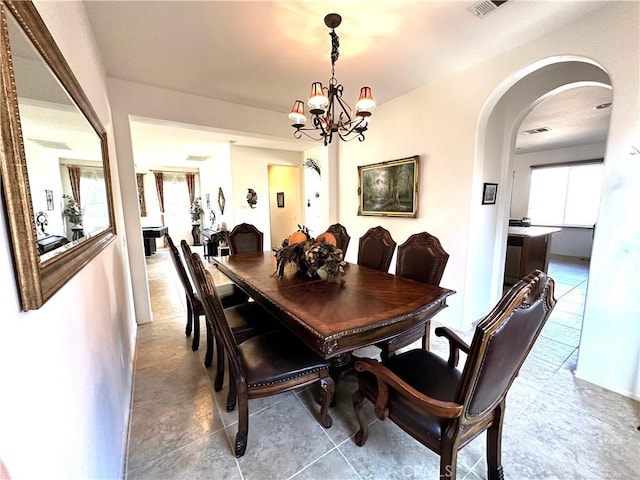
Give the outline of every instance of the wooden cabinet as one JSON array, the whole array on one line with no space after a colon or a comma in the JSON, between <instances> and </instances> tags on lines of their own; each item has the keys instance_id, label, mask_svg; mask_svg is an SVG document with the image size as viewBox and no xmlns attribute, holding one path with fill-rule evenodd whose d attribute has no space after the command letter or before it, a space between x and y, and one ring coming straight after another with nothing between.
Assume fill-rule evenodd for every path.
<instances>
[{"instance_id":1,"label":"wooden cabinet","mask_svg":"<svg viewBox=\"0 0 640 480\"><path fill-rule=\"evenodd\" d=\"M547 273L548 267L548 261L551 238L554 233L561 231L561 228L549 227L509 227L508 232L506 261L505 266L504 284L511 285L516 283L533 270L539 269Z\"/></svg>"}]
</instances>

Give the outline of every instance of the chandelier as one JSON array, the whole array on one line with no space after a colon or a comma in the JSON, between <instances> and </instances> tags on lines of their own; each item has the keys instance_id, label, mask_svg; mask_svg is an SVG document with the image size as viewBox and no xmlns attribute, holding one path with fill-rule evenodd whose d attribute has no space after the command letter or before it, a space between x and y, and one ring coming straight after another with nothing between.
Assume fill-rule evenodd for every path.
<instances>
[{"instance_id":1,"label":"chandelier","mask_svg":"<svg viewBox=\"0 0 640 480\"><path fill-rule=\"evenodd\" d=\"M307 118L304 113L304 103L300 100L295 101L289 117L293 124L295 138L300 139L304 135L314 140L323 139L325 147L331 142L335 132L342 141L349 141L357 137L360 142L365 140L364 132L368 129L368 118L376 105L370 87L361 87L359 99L355 105L355 116L351 108L343 99L343 86L336 81L335 74L335 64L339 56L339 38L334 29L341 25L342 17L336 13L329 13L324 19L325 25L331 29L329 34L331 38L331 77L327 87L323 87L321 82L312 82L310 97L308 101L313 126L306 127Z\"/></svg>"}]
</instances>

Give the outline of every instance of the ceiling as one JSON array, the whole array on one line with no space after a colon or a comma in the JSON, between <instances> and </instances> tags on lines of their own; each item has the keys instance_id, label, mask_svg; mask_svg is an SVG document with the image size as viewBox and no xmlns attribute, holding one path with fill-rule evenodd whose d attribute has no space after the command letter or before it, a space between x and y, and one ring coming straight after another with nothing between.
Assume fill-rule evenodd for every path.
<instances>
[{"instance_id":1,"label":"ceiling","mask_svg":"<svg viewBox=\"0 0 640 480\"><path fill-rule=\"evenodd\" d=\"M107 73L111 77L280 112L284 123L295 99L306 99L312 81L327 82L330 75L330 39L322 18L329 12L339 12L344 19L336 31L340 38L340 57L336 64L336 79L344 85L346 99L353 104L361 86L370 86L379 105L451 73L463 70L556 29L582 15L606 5L606 1L510 1L483 18L478 18L467 10L474 1L341 1L199 1L111 1L85 2L86 8ZM610 109L594 110L595 105L611 102L611 91L600 87L583 87L563 92L540 103L525 120L521 130L548 127L550 132L533 135L518 135L517 146L524 151L595 142L605 138ZM166 125L141 119L134 139L140 153L147 148L167 151L153 142L162 139L176 147L184 141L186 149L179 155L198 155L196 144L229 141L273 148L302 149L309 146L298 143L267 144L261 140L189 128L177 135L180 125ZM179 137L168 138L162 128L168 128Z\"/></svg>"}]
</instances>

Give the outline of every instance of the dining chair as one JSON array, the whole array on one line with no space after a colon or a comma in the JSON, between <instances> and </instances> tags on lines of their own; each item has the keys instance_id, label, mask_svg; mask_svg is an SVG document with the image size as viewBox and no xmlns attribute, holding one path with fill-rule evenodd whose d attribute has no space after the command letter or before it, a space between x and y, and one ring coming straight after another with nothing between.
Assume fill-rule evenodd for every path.
<instances>
[{"instance_id":1,"label":"dining chair","mask_svg":"<svg viewBox=\"0 0 640 480\"><path fill-rule=\"evenodd\" d=\"M388 272L395 248L396 244L388 230L380 226L376 226L369 229L359 240L359 248L357 260L357 264L385 272Z\"/></svg>"},{"instance_id":2,"label":"dining chair","mask_svg":"<svg viewBox=\"0 0 640 480\"><path fill-rule=\"evenodd\" d=\"M346 252L350 241L350 236L349 236L345 227L339 223L337 223L328 227L326 231L332 234L336 238L337 246L343 253L343 257L346 256Z\"/></svg>"},{"instance_id":3,"label":"dining chair","mask_svg":"<svg viewBox=\"0 0 640 480\"><path fill-rule=\"evenodd\" d=\"M444 250L438 238L426 232L421 232L410 236L404 243L398 246L396 260L396 275L421 282L439 286L442 277L449 257L448 253ZM408 346L417 340L422 338L422 349L429 350L430 322L424 327L420 326L400 336L378 345L382 350L380 357L384 360L401 348Z\"/></svg>"},{"instance_id":4,"label":"dining chair","mask_svg":"<svg viewBox=\"0 0 640 480\"><path fill-rule=\"evenodd\" d=\"M258 230L255 226L247 223L241 223L232 229L227 238L231 254L253 253L262 252L264 249L264 236L262 232Z\"/></svg>"},{"instance_id":5,"label":"dining chair","mask_svg":"<svg viewBox=\"0 0 640 480\"><path fill-rule=\"evenodd\" d=\"M381 420L388 418L414 438L440 456L440 478L456 478L457 451L487 430L486 453L489 479L503 479L503 469L501 463L501 443L506 395L556 303L554 296L554 280L536 269L511 288L485 318L477 325L470 346L445 326L435 329L435 335L445 337L449 342L449 356L447 361L430 351L416 349L398 354L381 363L371 359L358 359L354 366L358 373L359 385L353 396L353 404L360 427L354 438L357 446L364 446L368 436L368 425L361 408L366 398L373 403L376 416ZM463 370L457 368L460 350L467 355Z\"/></svg>"},{"instance_id":6,"label":"dining chair","mask_svg":"<svg viewBox=\"0 0 640 480\"><path fill-rule=\"evenodd\" d=\"M326 429L332 425L332 419L328 413L335 389L334 381L329 375L329 362L313 352L292 334L285 330L276 331L256 336L241 343L237 342L228 323L227 311L222 308L211 274L205 269L201 259L196 253L189 257L193 269L196 287L201 297L208 321L215 324L214 331L218 341L218 345L227 357L230 373L227 411L234 411L237 400L239 421L234 447L236 457L242 457L246 450L248 438L248 399L273 395L318 382L322 391L320 422Z\"/></svg>"},{"instance_id":7,"label":"dining chair","mask_svg":"<svg viewBox=\"0 0 640 480\"><path fill-rule=\"evenodd\" d=\"M200 341L200 316L205 314L199 299L195 294L189 277L186 271L178 250L169 234L167 232L164 236L168 244L170 255L177 274L185 291L187 310L187 320L185 330L185 334L188 338L193 332L192 346L192 350L198 350ZM234 284L230 283L217 286L219 296L224 307L229 307L247 302L250 297L245 292Z\"/></svg>"},{"instance_id":8,"label":"dining chair","mask_svg":"<svg viewBox=\"0 0 640 480\"><path fill-rule=\"evenodd\" d=\"M262 307L255 302L249 301L235 305L225 306L222 302L222 298L218 295L227 315L227 319L234 336L239 343L259 334L279 329L280 325L278 321ZM199 294L197 296L206 319L207 347L204 364L207 368L212 366L215 348L214 325L206 316ZM216 373L214 386L217 392L221 389L224 379L224 355L219 348L217 354ZM181 246L189 273L195 284L195 275L192 263L193 252L186 241L182 239ZM217 294L223 285L215 286ZM235 288L241 289L234 285Z\"/></svg>"}]
</instances>

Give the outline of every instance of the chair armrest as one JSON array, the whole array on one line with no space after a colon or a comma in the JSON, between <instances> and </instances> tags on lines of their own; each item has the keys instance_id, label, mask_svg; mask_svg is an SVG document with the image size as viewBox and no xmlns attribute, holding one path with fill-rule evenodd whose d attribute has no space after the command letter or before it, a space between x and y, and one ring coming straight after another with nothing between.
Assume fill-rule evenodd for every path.
<instances>
[{"instance_id":1,"label":"chair armrest","mask_svg":"<svg viewBox=\"0 0 640 480\"><path fill-rule=\"evenodd\" d=\"M451 330L445 327L439 327L434 330L437 337L445 337L449 342L450 352L448 362L450 366L457 366L459 361L459 351L462 351L467 354L469 353L470 349L469 345Z\"/></svg>"},{"instance_id":2,"label":"chair armrest","mask_svg":"<svg viewBox=\"0 0 640 480\"><path fill-rule=\"evenodd\" d=\"M402 379L382 364L372 359L363 358L356 361L354 367L356 371L361 372L367 371L373 374L377 378L378 393L375 406L375 414L379 419L384 420L388 415L388 404L389 398L388 385L429 414L442 418L455 418L461 415L462 411L462 406L457 403L438 400L420 392L404 382Z\"/></svg>"}]
</instances>

